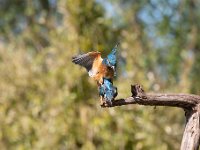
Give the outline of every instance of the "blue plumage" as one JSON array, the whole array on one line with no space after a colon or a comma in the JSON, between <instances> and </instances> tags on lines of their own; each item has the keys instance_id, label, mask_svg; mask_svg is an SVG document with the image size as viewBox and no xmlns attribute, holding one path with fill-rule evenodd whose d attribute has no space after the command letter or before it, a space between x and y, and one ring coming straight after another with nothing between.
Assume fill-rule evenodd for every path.
<instances>
[{"instance_id":1,"label":"blue plumage","mask_svg":"<svg viewBox=\"0 0 200 150\"><path fill-rule=\"evenodd\" d=\"M117 51L117 48L119 44L117 44L112 50L110 54L105 58L104 58L102 63L112 68L113 68L115 74L116 76L116 69L117 57L117 53L116 55Z\"/></svg>"},{"instance_id":2,"label":"blue plumage","mask_svg":"<svg viewBox=\"0 0 200 150\"><path fill-rule=\"evenodd\" d=\"M105 92L105 88L103 83L100 87L99 85L99 95L103 97L104 97Z\"/></svg>"},{"instance_id":3,"label":"blue plumage","mask_svg":"<svg viewBox=\"0 0 200 150\"><path fill-rule=\"evenodd\" d=\"M116 66L117 59L116 54L118 45L117 45L112 49L111 53L107 56L107 58L111 66Z\"/></svg>"},{"instance_id":4,"label":"blue plumage","mask_svg":"<svg viewBox=\"0 0 200 150\"><path fill-rule=\"evenodd\" d=\"M107 104L112 105L112 102L117 95L117 88L113 86L112 81L110 79L104 78L103 84L99 87L99 92L100 96L102 96L104 100L105 100Z\"/></svg>"},{"instance_id":5,"label":"blue plumage","mask_svg":"<svg viewBox=\"0 0 200 150\"><path fill-rule=\"evenodd\" d=\"M103 85L102 83L99 87L99 94L103 100L103 104L105 102L107 104L111 106L112 104L112 102L117 95L118 93L117 94L117 89L114 85L113 87L112 79L104 78L103 79ZM107 57L103 59L102 63L109 67L110 67L114 70L114 74L116 77L116 71L117 55L117 48L119 44L119 42L112 50L110 54L109 53Z\"/></svg>"},{"instance_id":6,"label":"blue plumage","mask_svg":"<svg viewBox=\"0 0 200 150\"><path fill-rule=\"evenodd\" d=\"M90 76L96 80L98 85L99 89L100 100L101 106L106 105L112 106L112 103L114 99L117 95L117 88L114 86L113 85L112 80L113 82L113 77L116 76L116 72L117 54L117 48L119 44L119 42L112 50L110 54L106 55L108 56L102 60L101 53L99 52L89 52L85 54L79 55L72 57L72 62L86 68Z\"/></svg>"}]
</instances>

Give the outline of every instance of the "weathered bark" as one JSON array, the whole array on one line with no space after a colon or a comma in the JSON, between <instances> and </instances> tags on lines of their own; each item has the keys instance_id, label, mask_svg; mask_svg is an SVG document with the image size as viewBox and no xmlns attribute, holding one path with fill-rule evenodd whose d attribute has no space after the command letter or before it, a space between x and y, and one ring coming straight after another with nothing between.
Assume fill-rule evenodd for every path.
<instances>
[{"instance_id":1,"label":"weathered bark","mask_svg":"<svg viewBox=\"0 0 200 150\"><path fill-rule=\"evenodd\" d=\"M180 150L198 150L199 146L200 134L200 96L191 94L153 94L145 93L141 86L137 84L132 86L131 87L132 96L127 98L123 99L114 100L111 106L105 104L101 107L112 107L125 105L134 104L144 105L153 106L163 106L178 107L184 109L186 118L186 124L183 136Z\"/></svg>"},{"instance_id":2,"label":"weathered bark","mask_svg":"<svg viewBox=\"0 0 200 150\"><path fill-rule=\"evenodd\" d=\"M191 110L191 111L186 110L186 124L185 129L182 140L181 146L181 150L198 150L199 145L200 129L199 122L200 120L199 115L199 111L195 110Z\"/></svg>"}]
</instances>

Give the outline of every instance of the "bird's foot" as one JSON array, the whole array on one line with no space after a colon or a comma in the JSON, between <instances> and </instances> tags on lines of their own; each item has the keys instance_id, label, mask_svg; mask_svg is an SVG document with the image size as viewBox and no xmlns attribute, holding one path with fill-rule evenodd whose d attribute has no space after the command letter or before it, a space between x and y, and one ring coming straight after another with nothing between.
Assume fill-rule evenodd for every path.
<instances>
[{"instance_id":1,"label":"bird's foot","mask_svg":"<svg viewBox=\"0 0 200 150\"><path fill-rule=\"evenodd\" d=\"M112 102L108 101L106 101L101 95L100 98L100 106L103 107L111 107L112 106Z\"/></svg>"},{"instance_id":2,"label":"bird's foot","mask_svg":"<svg viewBox=\"0 0 200 150\"><path fill-rule=\"evenodd\" d=\"M108 101L104 100L106 99L101 99L100 102L100 106L103 107L112 107L112 102Z\"/></svg>"},{"instance_id":3,"label":"bird's foot","mask_svg":"<svg viewBox=\"0 0 200 150\"><path fill-rule=\"evenodd\" d=\"M106 107L111 107L112 105L106 102L105 102L99 106L103 107L101 108Z\"/></svg>"},{"instance_id":4,"label":"bird's foot","mask_svg":"<svg viewBox=\"0 0 200 150\"><path fill-rule=\"evenodd\" d=\"M106 101L105 106L107 107L111 107L112 106L112 102L108 101Z\"/></svg>"}]
</instances>

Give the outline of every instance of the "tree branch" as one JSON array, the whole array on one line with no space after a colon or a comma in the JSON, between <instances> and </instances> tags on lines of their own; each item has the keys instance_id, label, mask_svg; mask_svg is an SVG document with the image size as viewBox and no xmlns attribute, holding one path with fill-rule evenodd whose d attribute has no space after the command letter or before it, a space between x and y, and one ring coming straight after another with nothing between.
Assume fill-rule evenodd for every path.
<instances>
[{"instance_id":1,"label":"tree branch","mask_svg":"<svg viewBox=\"0 0 200 150\"><path fill-rule=\"evenodd\" d=\"M104 103L102 107L112 107L125 105L134 104L144 105L155 106L167 106L183 108L185 110L186 124L181 144L181 150L198 150L199 146L200 138L200 96L196 95L188 94L164 94L166 93L160 94L150 94L148 93L146 94L140 85L136 84L137 85L132 85L131 88L132 96L127 98L123 99L114 100L111 105Z\"/></svg>"},{"instance_id":2,"label":"tree branch","mask_svg":"<svg viewBox=\"0 0 200 150\"><path fill-rule=\"evenodd\" d=\"M144 105L155 106L164 106L179 107L185 109L191 109L197 105L199 102L200 104L200 96L191 94L167 94L163 93L163 94L144 93L144 91L140 85L136 84L137 85L132 85L131 88L132 96L127 98L123 99L114 100L111 106L105 104L101 107L112 107L125 105L134 104Z\"/></svg>"}]
</instances>

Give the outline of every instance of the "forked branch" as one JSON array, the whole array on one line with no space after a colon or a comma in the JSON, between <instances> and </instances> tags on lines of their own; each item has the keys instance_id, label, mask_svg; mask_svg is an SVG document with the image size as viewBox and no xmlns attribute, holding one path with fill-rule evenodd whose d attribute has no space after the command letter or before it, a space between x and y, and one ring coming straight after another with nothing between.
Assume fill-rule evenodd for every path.
<instances>
[{"instance_id":1,"label":"forked branch","mask_svg":"<svg viewBox=\"0 0 200 150\"><path fill-rule=\"evenodd\" d=\"M166 93L160 94L155 94L145 93L141 86L137 84L136 85L132 85L131 88L132 96L127 98L123 99L114 100L111 106L105 104L101 107L112 107L125 105L134 104L144 105L153 106L167 106L183 108L185 112L186 116L186 124L181 144L181 150L198 150L199 146L200 134L200 97L199 95L187 94L164 94Z\"/></svg>"}]
</instances>

